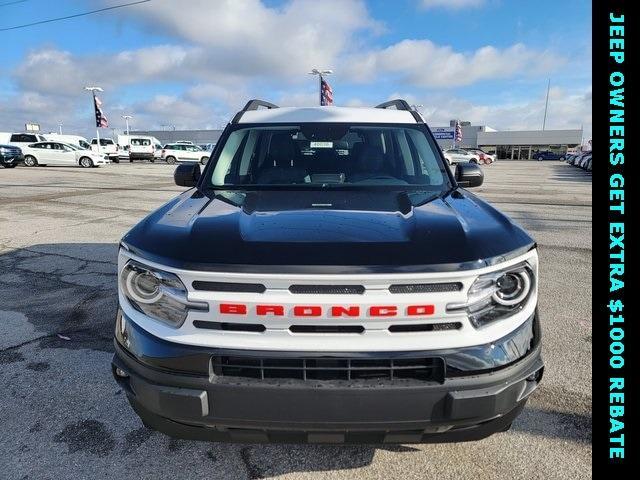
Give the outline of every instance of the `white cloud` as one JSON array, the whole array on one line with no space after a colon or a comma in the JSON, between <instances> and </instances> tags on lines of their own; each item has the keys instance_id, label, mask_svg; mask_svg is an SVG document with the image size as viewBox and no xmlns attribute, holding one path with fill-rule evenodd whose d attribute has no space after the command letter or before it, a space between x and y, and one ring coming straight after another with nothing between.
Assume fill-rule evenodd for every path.
<instances>
[{"instance_id":1,"label":"white cloud","mask_svg":"<svg viewBox=\"0 0 640 480\"><path fill-rule=\"evenodd\" d=\"M442 8L456 10L466 8L474 8L479 7L485 4L485 0L421 0L421 4L423 8L429 9L434 8Z\"/></svg>"},{"instance_id":2,"label":"white cloud","mask_svg":"<svg viewBox=\"0 0 640 480\"><path fill-rule=\"evenodd\" d=\"M549 52L532 50L519 43L504 49L498 49L492 46L484 46L470 53L456 52L451 46L440 46L428 40L417 40L407 39L382 49L353 55L346 60L342 66L346 76L356 82L368 83L377 75L392 75L402 82L421 87L453 87L473 84L479 81L497 78L503 79L534 72L538 75L550 71L564 63L564 59Z\"/></svg>"},{"instance_id":3,"label":"white cloud","mask_svg":"<svg viewBox=\"0 0 640 480\"><path fill-rule=\"evenodd\" d=\"M421 112L431 127L448 126L451 119L458 119L470 122L475 125L486 125L501 130L539 130L542 126L545 102L545 91L532 99L486 104L471 102L461 98L448 95L431 95L427 97L408 93L394 92L389 98L403 98L412 104L423 104ZM579 129L582 125L587 139L592 133L592 93L591 86L569 92L559 88L551 88L546 127L548 129Z\"/></svg>"},{"instance_id":4,"label":"white cloud","mask_svg":"<svg viewBox=\"0 0 640 480\"><path fill-rule=\"evenodd\" d=\"M242 75L265 75L281 78L305 78L300 74L314 67L331 68L339 54L349 45L355 32L366 29L377 31L381 25L371 18L362 0L324 0L320 6L315 0L292 0L280 8L269 8L259 0L227 0L213 2L209 0L191 0L187 9L183 3L172 0L155 0L152 7L141 5L132 10L145 13L140 18L147 21L157 29L170 32L180 38L205 49L204 61L214 70Z\"/></svg>"},{"instance_id":5,"label":"white cloud","mask_svg":"<svg viewBox=\"0 0 640 480\"><path fill-rule=\"evenodd\" d=\"M478 121L495 126L533 124L533 107L539 109L539 101L492 106L472 104L448 95L434 96L434 91L482 82L544 75L565 61L553 52L534 50L520 43L502 48L486 46L467 52L424 39L406 39L381 49L365 44L367 35L379 33L383 27L369 13L362 0L327 0L320 6L313 0L290 0L280 7L269 7L259 0L191 0L188 8L175 0L154 0L153 4L143 4L117 13L120 17L147 23L149 28L174 38L170 43L112 53L78 55L49 45L31 51L11 74L17 93L0 98L3 108L0 129L16 128L25 121L39 121L54 129L58 119L65 118L69 125L91 125L91 119L85 85L95 83L105 87L106 113L115 125L121 112L136 112L135 124L142 128L157 128L163 123L188 128L217 127L250 98L267 94L279 105L317 105L317 90L306 74L311 67L334 68L343 86L355 83L374 85L380 77L401 89L411 91L429 88L429 98L418 93L414 102L428 105L445 121L462 108ZM586 118L586 111L574 108L581 100L554 88L552 107L567 118ZM142 85L154 92L153 97L118 104L120 95L127 87ZM479 6L482 0L447 0L447 7ZM174 84L170 94L156 95L168 83ZM445 2L422 0L425 7L434 7ZM365 105L359 100L353 99L340 104ZM175 92L175 84L182 85L182 91ZM590 110L590 100L584 102Z\"/></svg>"}]
</instances>

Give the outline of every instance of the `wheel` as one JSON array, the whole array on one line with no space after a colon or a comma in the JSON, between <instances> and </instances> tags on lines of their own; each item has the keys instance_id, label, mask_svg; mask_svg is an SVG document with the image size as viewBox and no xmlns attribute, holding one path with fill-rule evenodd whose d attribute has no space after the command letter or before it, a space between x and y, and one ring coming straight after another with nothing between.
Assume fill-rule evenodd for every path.
<instances>
[{"instance_id":1,"label":"wheel","mask_svg":"<svg viewBox=\"0 0 640 480\"><path fill-rule=\"evenodd\" d=\"M171 164L172 165L176 163L176 158L173 156L169 156L165 158L167 159L166 160L167 164Z\"/></svg>"},{"instance_id":2,"label":"wheel","mask_svg":"<svg viewBox=\"0 0 640 480\"><path fill-rule=\"evenodd\" d=\"M79 162L80 166L84 168L90 168L94 166L93 161L88 157L82 157Z\"/></svg>"},{"instance_id":3,"label":"wheel","mask_svg":"<svg viewBox=\"0 0 640 480\"><path fill-rule=\"evenodd\" d=\"M565 161L565 157L563 156L559 158L559 161Z\"/></svg>"},{"instance_id":4,"label":"wheel","mask_svg":"<svg viewBox=\"0 0 640 480\"><path fill-rule=\"evenodd\" d=\"M24 159L24 165L28 167L33 167L38 165L38 163L35 157L31 155L27 155Z\"/></svg>"},{"instance_id":5,"label":"wheel","mask_svg":"<svg viewBox=\"0 0 640 480\"><path fill-rule=\"evenodd\" d=\"M10 164L3 164L4 168L15 168L16 166L16 164L14 163Z\"/></svg>"},{"instance_id":6,"label":"wheel","mask_svg":"<svg viewBox=\"0 0 640 480\"><path fill-rule=\"evenodd\" d=\"M538 161L542 161L543 160L543 156L538 156L537 159Z\"/></svg>"},{"instance_id":7,"label":"wheel","mask_svg":"<svg viewBox=\"0 0 640 480\"><path fill-rule=\"evenodd\" d=\"M113 163L120 163L120 160L119 159L115 159L114 158Z\"/></svg>"},{"instance_id":8,"label":"wheel","mask_svg":"<svg viewBox=\"0 0 640 480\"><path fill-rule=\"evenodd\" d=\"M469 163L476 164L478 163L477 159L473 158L469 161Z\"/></svg>"},{"instance_id":9,"label":"wheel","mask_svg":"<svg viewBox=\"0 0 640 480\"><path fill-rule=\"evenodd\" d=\"M202 157L200 161L200 162L202 165L206 165L207 161L208 163L209 157Z\"/></svg>"},{"instance_id":10,"label":"wheel","mask_svg":"<svg viewBox=\"0 0 640 480\"><path fill-rule=\"evenodd\" d=\"M149 162L154 163L155 161L155 159L153 158L149 160L151 161Z\"/></svg>"},{"instance_id":11,"label":"wheel","mask_svg":"<svg viewBox=\"0 0 640 480\"><path fill-rule=\"evenodd\" d=\"M132 163L133 163L133 159L129 159L129 162Z\"/></svg>"}]
</instances>

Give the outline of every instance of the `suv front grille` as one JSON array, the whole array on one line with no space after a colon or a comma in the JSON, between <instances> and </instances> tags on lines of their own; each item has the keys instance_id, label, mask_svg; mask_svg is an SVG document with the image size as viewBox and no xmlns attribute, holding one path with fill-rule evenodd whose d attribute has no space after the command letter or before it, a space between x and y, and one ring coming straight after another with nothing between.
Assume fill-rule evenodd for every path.
<instances>
[{"instance_id":1,"label":"suv front grille","mask_svg":"<svg viewBox=\"0 0 640 480\"><path fill-rule=\"evenodd\" d=\"M238 356L214 356L212 360L212 369L215 376L248 378L261 380L272 379L284 379L308 381L329 381L388 380L392 381L406 379L437 383L443 383L445 375L444 361L441 357L411 358L384 358L380 359L358 358L282 358Z\"/></svg>"}]
</instances>

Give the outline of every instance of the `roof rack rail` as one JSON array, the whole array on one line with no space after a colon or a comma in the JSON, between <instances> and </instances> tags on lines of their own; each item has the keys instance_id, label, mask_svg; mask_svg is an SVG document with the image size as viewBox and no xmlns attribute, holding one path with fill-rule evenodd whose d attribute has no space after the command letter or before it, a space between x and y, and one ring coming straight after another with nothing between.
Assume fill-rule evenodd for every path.
<instances>
[{"instance_id":1,"label":"roof rack rail","mask_svg":"<svg viewBox=\"0 0 640 480\"><path fill-rule=\"evenodd\" d=\"M259 109L259 107L265 107L266 109L270 109L279 108L278 105L262 100L258 99L253 99L248 101L242 110L237 113L231 122L232 123L238 123L244 112L249 111L254 111Z\"/></svg>"},{"instance_id":2,"label":"roof rack rail","mask_svg":"<svg viewBox=\"0 0 640 480\"><path fill-rule=\"evenodd\" d=\"M401 110L410 111L412 110L411 106L405 100L401 99L395 99L379 104L374 108L379 108L386 109L394 106L397 110Z\"/></svg>"},{"instance_id":3,"label":"roof rack rail","mask_svg":"<svg viewBox=\"0 0 640 480\"><path fill-rule=\"evenodd\" d=\"M415 120L419 123L424 123L424 121L420 114L406 101L402 99L395 99L379 104L375 108L387 109L393 107L394 107L398 110L406 111L410 111Z\"/></svg>"}]
</instances>

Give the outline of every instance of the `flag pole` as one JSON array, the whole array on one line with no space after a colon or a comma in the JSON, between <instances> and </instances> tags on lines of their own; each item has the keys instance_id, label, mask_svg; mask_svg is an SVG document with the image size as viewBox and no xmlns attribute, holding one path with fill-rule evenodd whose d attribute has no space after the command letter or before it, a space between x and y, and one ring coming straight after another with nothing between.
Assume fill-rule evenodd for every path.
<instances>
[{"instance_id":1,"label":"flag pole","mask_svg":"<svg viewBox=\"0 0 640 480\"><path fill-rule=\"evenodd\" d=\"M99 156L101 153L100 137L99 132L99 128L96 121L96 132L97 148L97 152ZM96 102L95 91L92 90L92 94L94 105L93 104L94 110L94 118L95 116ZM95 117L94 120L95 122Z\"/></svg>"}]
</instances>

